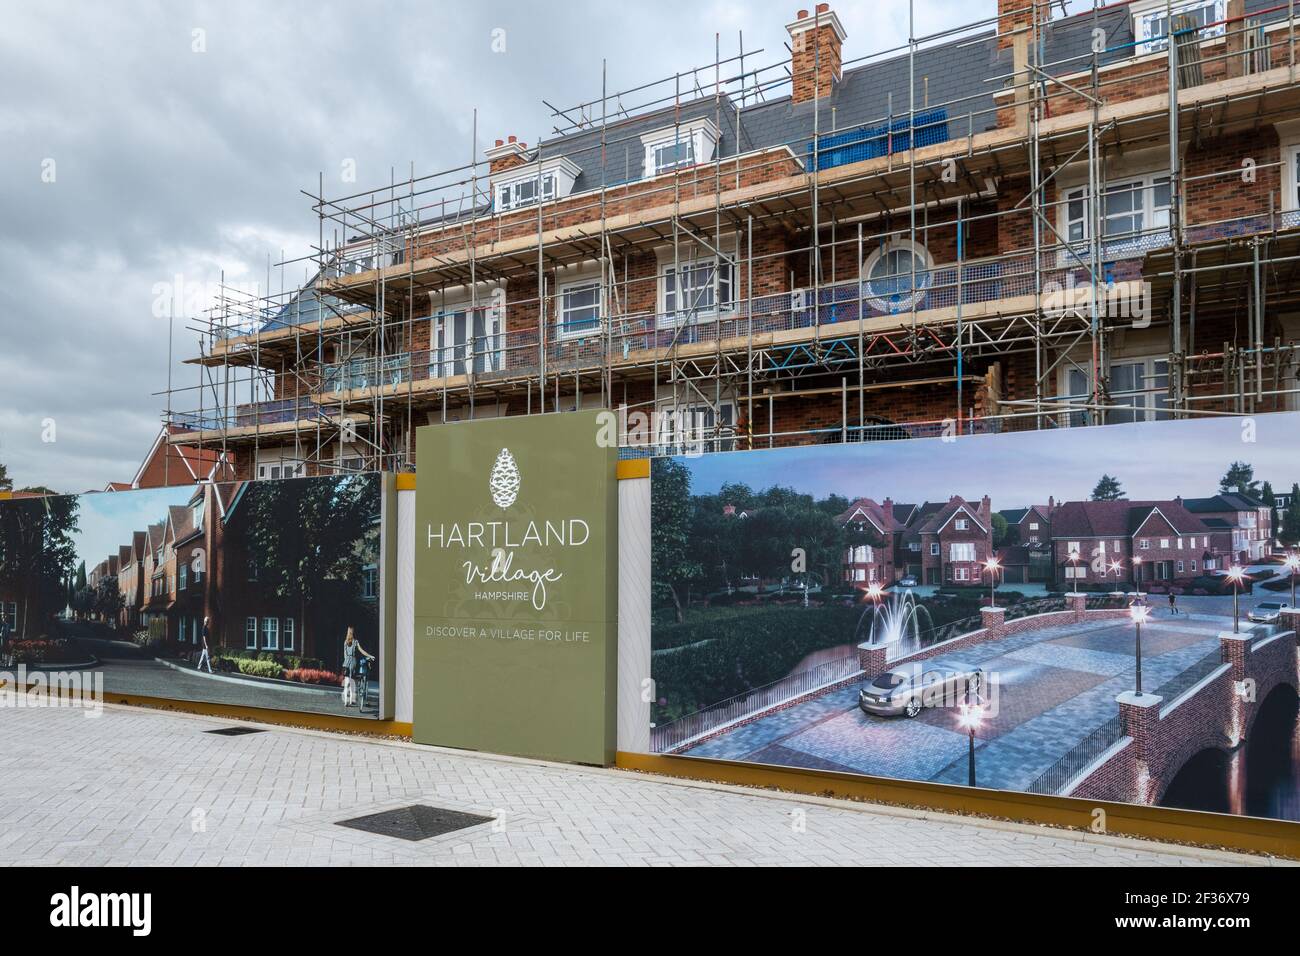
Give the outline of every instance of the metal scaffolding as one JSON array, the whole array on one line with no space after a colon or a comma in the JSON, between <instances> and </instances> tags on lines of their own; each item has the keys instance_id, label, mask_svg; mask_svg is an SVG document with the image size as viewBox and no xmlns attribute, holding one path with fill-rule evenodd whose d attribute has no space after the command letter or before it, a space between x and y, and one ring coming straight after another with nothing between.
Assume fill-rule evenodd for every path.
<instances>
[{"instance_id":1,"label":"metal scaffolding","mask_svg":"<svg viewBox=\"0 0 1300 956\"><path fill-rule=\"evenodd\" d=\"M613 93L602 70L600 97L549 112L550 129L526 161L537 169L533 205L504 209L474 124L467 162L337 197L305 191L318 218L318 241L309 256L267 262L267 289L252 293L222 286L217 303L186 325L200 336L196 383L168 387L167 414L175 442L235 452L251 471L274 448L278 470L400 470L413 465L418 425L499 414L537 414L590 406L618 410L626 454L983 433L1168 417L1235 414L1300 407L1300 352L1277 318L1299 297L1300 213L1273 198L1289 180L1284 157L1207 167L1198 150L1297 116L1294 0L1247 16L1237 0L1222 20L1186 19L1166 0L1164 32L1053 58L1054 3L1026 0L1023 8L919 38L910 25L908 43L839 65L842 70L906 62L907 104L846 127L823 93L824 31L811 29L811 134L786 143L746 148L751 111L789 95L795 80L791 56L758 66L761 49L723 57L718 36L711 64ZM704 120L734 147L651 178L640 177L638 121L659 114L681 142ZM997 51L992 86L937 103L917 63L935 52L975 46ZM569 196L544 196L543 163L582 158L601 182ZM1243 214L1214 215L1216 204L1190 200L1250 174L1268 198ZM1160 354L1121 381L1115 373L1124 336L1161 336ZM594 276L597 318L566 321L566 276ZM894 248L952 249L946 262L911 254L906 271L864 276L865 263ZM1114 170L1144 150L1167 157L1159 175L1135 186ZM1067 21L1094 28L1127 3L1100 5ZM864 159L841 152L871 134L885 146ZM1141 202L1151 215L1123 215Z\"/></svg>"}]
</instances>

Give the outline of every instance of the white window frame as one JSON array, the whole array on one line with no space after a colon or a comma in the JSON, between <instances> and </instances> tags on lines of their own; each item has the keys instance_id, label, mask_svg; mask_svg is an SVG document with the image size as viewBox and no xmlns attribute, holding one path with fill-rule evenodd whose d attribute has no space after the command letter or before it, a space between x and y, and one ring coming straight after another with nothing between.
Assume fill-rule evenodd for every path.
<instances>
[{"instance_id":1,"label":"white window frame","mask_svg":"<svg viewBox=\"0 0 1300 956\"><path fill-rule=\"evenodd\" d=\"M604 287L598 274L572 279L558 284L555 302L555 319L558 338L562 340L589 338L602 332L606 300ZM572 292L588 292L593 290L597 293L595 324L576 329L569 328L567 316L570 310L565 298ZM591 306L586 305L572 311L590 310Z\"/></svg>"},{"instance_id":2,"label":"white window frame","mask_svg":"<svg viewBox=\"0 0 1300 956\"><path fill-rule=\"evenodd\" d=\"M935 263L933 257L925 246L907 239L893 238L872 251L863 262L860 274L863 296L877 311L893 314L913 309L929 290L933 282ZM908 251L925 263L925 269L916 271L917 283L910 292L899 296L896 301L884 293L873 290L871 272L875 265L886 256L897 251Z\"/></svg>"},{"instance_id":3,"label":"white window frame","mask_svg":"<svg viewBox=\"0 0 1300 956\"><path fill-rule=\"evenodd\" d=\"M246 638L245 650L255 650L258 648L259 636L259 627L258 618L250 615L246 620L245 634Z\"/></svg>"},{"instance_id":4,"label":"white window frame","mask_svg":"<svg viewBox=\"0 0 1300 956\"><path fill-rule=\"evenodd\" d=\"M286 617L283 621L282 631L283 637L282 644L285 651L295 651L296 623L292 617Z\"/></svg>"},{"instance_id":5,"label":"white window frame","mask_svg":"<svg viewBox=\"0 0 1300 956\"><path fill-rule=\"evenodd\" d=\"M734 449L736 437L723 435L716 438L709 434L718 423L716 419L712 426L706 419L712 410L708 405L701 403L674 405L670 402L661 402L656 410L656 443L665 450L680 449L682 454L701 454L706 451L726 451ZM723 428L735 429L737 421L737 411L734 401L722 401L718 407L718 414ZM684 436L675 424L679 416L684 418L689 417L690 425Z\"/></svg>"},{"instance_id":6,"label":"white window frame","mask_svg":"<svg viewBox=\"0 0 1300 956\"><path fill-rule=\"evenodd\" d=\"M1281 154L1283 171L1282 182L1283 189L1282 200L1282 211L1287 212L1294 212L1300 209L1300 141L1292 139L1281 144Z\"/></svg>"},{"instance_id":7,"label":"white window frame","mask_svg":"<svg viewBox=\"0 0 1300 956\"><path fill-rule=\"evenodd\" d=\"M675 262L671 249L660 254L657 287L657 324L660 329L672 328L678 325L708 323L734 313L736 308L738 273L734 260L717 255L718 277L716 284L718 299L710 307L695 309L681 307L682 290L678 275L684 272L695 273L701 270L712 270L716 258L710 253L692 247L689 255L679 255ZM673 303L670 309L668 284L671 277L675 289L671 292ZM705 286L692 286L691 289L701 289Z\"/></svg>"},{"instance_id":8,"label":"white window frame","mask_svg":"<svg viewBox=\"0 0 1300 956\"><path fill-rule=\"evenodd\" d=\"M279 619L275 617L264 617L262 620L262 649L275 651L279 650Z\"/></svg>"},{"instance_id":9,"label":"white window frame","mask_svg":"<svg viewBox=\"0 0 1300 956\"><path fill-rule=\"evenodd\" d=\"M1139 242L1169 228L1172 197L1172 182L1167 170L1158 170L1142 174L1122 175L1102 186L1101 241L1103 259L1113 258L1136 247ZM1058 264L1065 267L1087 263L1089 256L1088 244L1091 240L1093 219L1087 183L1062 187L1062 198L1058 205L1057 224L1060 240L1068 244L1058 253ZM1108 194L1117 195L1124 191L1141 192L1140 209L1106 215L1105 198ZM1141 221L1138 229L1113 236L1106 234L1106 222L1126 216L1141 216ZM1155 199L1157 185L1162 182L1171 184L1170 204L1157 205Z\"/></svg>"},{"instance_id":10,"label":"white window frame","mask_svg":"<svg viewBox=\"0 0 1300 956\"><path fill-rule=\"evenodd\" d=\"M1096 419L1103 416L1108 424L1127 423L1119 417L1132 415L1135 422L1163 421L1171 417L1168 407L1162 403L1164 392L1150 391L1161 378L1168 382L1168 355L1136 355L1131 356L1117 355L1111 359L1109 388L1113 404L1124 405L1123 399L1130 398L1141 402L1130 406L1132 411L1117 407L1104 412L1092 411L1085 413ZM1137 389L1115 389L1113 380L1115 367L1138 366L1141 383ZM1059 371L1058 386L1060 396L1077 396L1076 388L1071 384L1072 373L1087 374L1069 362L1063 362ZM1083 412L1073 412L1060 418L1067 428L1083 424Z\"/></svg>"},{"instance_id":11,"label":"white window frame","mask_svg":"<svg viewBox=\"0 0 1300 956\"><path fill-rule=\"evenodd\" d=\"M977 560L976 553L976 547L974 542L950 542L949 558L950 562L963 562L972 563Z\"/></svg>"},{"instance_id":12,"label":"white window frame","mask_svg":"<svg viewBox=\"0 0 1300 956\"><path fill-rule=\"evenodd\" d=\"M503 212L552 201L555 197L556 183L556 174L551 172L534 174L507 181L494 183L495 209ZM525 196L525 190L531 191Z\"/></svg>"},{"instance_id":13,"label":"white window frame","mask_svg":"<svg viewBox=\"0 0 1300 956\"><path fill-rule=\"evenodd\" d=\"M930 555L936 557L940 555L940 544L937 542L931 542L930 549Z\"/></svg>"},{"instance_id":14,"label":"white window frame","mask_svg":"<svg viewBox=\"0 0 1300 956\"><path fill-rule=\"evenodd\" d=\"M306 477L306 464L293 448L268 448L257 450L256 475L257 480L275 480Z\"/></svg>"},{"instance_id":15,"label":"white window frame","mask_svg":"<svg viewBox=\"0 0 1300 956\"><path fill-rule=\"evenodd\" d=\"M717 128L708 118L701 118L670 127L656 130L640 136L644 152L642 173L645 180L713 161L720 135ZM659 165L658 153L662 148L689 142L689 156Z\"/></svg>"},{"instance_id":16,"label":"white window frame","mask_svg":"<svg viewBox=\"0 0 1300 956\"><path fill-rule=\"evenodd\" d=\"M1135 52L1140 55L1166 51L1168 47L1168 27L1163 34L1158 34L1156 22L1164 17L1167 11L1165 0L1139 0L1130 7L1133 19L1133 34L1136 41ZM1193 11L1208 10L1204 22L1218 25L1200 31L1197 35L1198 42L1204 43L1223 36L1225 31L1226 0L1183 0L1174 4L1168 12L1173 16Z\"/></svg>"},{"instance_id":17,"label":"white window frame","mask_svg":"<svg viewBox=\"0 0 1300 956\"><path fill-rule=\"evenodd\" d=\"M504 353L507 310L503 286L495 285L485 291L476 307L471 307L472 297L468 296L437 303L431 296L430 335L428 359L430 378L437 379L463 375L473 370L477 373L495 372L504 370ZM483 343L480 351L475 352L471 365L471 345L475 344L474 311L483 312ZM457 336L457 318L462 319L463 339Z\"/></svg>"}]
</instances>

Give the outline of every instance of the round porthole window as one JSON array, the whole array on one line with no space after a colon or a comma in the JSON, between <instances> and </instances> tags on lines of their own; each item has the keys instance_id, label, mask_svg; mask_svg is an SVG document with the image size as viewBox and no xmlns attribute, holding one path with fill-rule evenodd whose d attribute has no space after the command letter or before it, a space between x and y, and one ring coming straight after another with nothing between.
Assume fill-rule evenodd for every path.
<instances>
[{"instance_id":1,"label":"round porthole window","mask_svg":"<svg viewBox=\"0 0 1300 956\"><path fill-rule=\"evenodd\" d=\"M887 244L869 257L863 267L864 292L873 306L880 311L892 313L911 309L920 300L931 283L931 259L923 246L903 240L896 240Z\"/></svg>"}]
</instances>

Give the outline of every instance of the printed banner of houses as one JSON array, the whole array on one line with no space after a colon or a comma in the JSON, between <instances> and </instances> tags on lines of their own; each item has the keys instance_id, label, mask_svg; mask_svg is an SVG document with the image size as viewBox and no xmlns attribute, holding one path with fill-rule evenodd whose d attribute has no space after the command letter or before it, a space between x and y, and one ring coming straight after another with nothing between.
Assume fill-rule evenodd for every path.
<instances>
[{"instance_id":1,"label":"printed banner of houses","mask_svg":"<svg viewBox=\"0 0 1300 956\"><path fill-rule=\"evenodd\" d=\"M12 636L51 636L58 632L57 617L72 617L92 621L120 632L121 639L147 640L174 654L200 647L206 618L210 649L315 660L337 668L346 629L351 626L364 646L377 646L380 533L380 485L376 474L263 482L235 482L197 485L183 503L167 505L156 521L139 528L123 527L118 550L105 556L80 555L86 566L84 586L78 586L70 566L38 568L38 574L0 581L0 616ZM26 550L51 548L49 527L34 536ZM75 531L76 498L50 499L69 504ZM124 503L132 491L113 496ZM40 555L35 555L27 563L36 568ZM58 578L55 588L44 578Z\"/></svg>"},{"instance_id":2,"label":"printed banner of houses","mask_svg":"<svg viewBox=\"0 0 1300 956\"><path fill-rule=\"evenodd\" d=\"M1206 497L1157 500L1056 501L994 512L989 495L974 500L953 495L948 501L914 504L858 497L837 521L873 538L878 544L856 544L845 555L844 580L858 587L887 586L909 577L924 585L972 585L987 581L986 562L996 557L1000 583L1050 583L1070 587L1149 584L1153 582L1188 584L1238 563L1248 563L1265 557L1273 538L1273 508L1253 495L1239 491ZM1005 535L995 535L995 513L1005 522Z\"/></svg>"}]
</instances>

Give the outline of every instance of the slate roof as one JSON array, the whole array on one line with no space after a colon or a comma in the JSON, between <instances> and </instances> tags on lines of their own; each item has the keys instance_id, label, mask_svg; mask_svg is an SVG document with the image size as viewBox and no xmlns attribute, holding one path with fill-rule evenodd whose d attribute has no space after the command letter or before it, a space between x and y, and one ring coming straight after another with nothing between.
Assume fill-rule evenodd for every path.
<instances>
[{"instance_id":1,"label":"slate roof","mask_svg":"<svg viewBox=\"0 0 1300 956\"><path fill-rule=\"evenodd\" d=\"M1190 512L1199 514L1204 513L1245 511L1255 510L1266 506L1262 500L1251 495L1243 493L1224 493L1205 498L1191 498L1182 500L1184 505Z\"/></svg>"},{"instance_id":2,"label":"slate roof","mask_svg":"<svg viewBox=\"0 0 1300 956\"><path fill-rule=\"evenodd\" d=\"M1007 85L1012 69L1012 49L998 50L996 32L990 30L917 49L913 62L906 53L853 66L851 56L839 82L816 102L793 103L790 94L742 107L737 125L735 100L704 90L699 96L684 98L679 108L672 104L604 123L605 156L601 156L602 131L598 115L590 127L545 139L540 144L542 158L564 155L580 168L574 193L640 179L644 153L640 139L643 134L705 117L720 127L719 157L788 144L802 160L816 127L822 135L885 122L908 114L910 104L917 110L942 106L947 110L950 136L955 139L994 127L994 93ZM1107 49L1097 60L1102 66L1132 58L1136 52L1132 19L1128 5L1119 5L1057 19L1046 25L1037 59L1046 71L1059 76L1091 67L1094 29L1104 30ZM1287 11L1271 0L1246 0L1246 13L1268 23L1285 17ZM916 81L915 101L909 104L909 75ZM871 41L867 38L860 49L870 49Z\"/></svg>"},{"instance_id":3,"label":"slate roof","mask_svg":"<svg viewBox=\"0 0 1300 956\"><path fill-rule=\"evenodd\" d=\"M1154 511L1158 510L1178 533L1190 534L1208 532L1206 524L1175 501L1119 501L1078 501L1062 503L1053 513L1051 530L1053 539L1071 538L1131 537Z\"/></svg>"},{"instance_id":4,"label":"slate roof","mask_svg":"<svg viewBox=\"0 0 1300 956\"><path fill-rule=\"evenodd\" d=\"M165 527L165 523L151 524L147 530L149 547L151 552L155 552L162 544Z\"/></svg>"}]
</instances>

